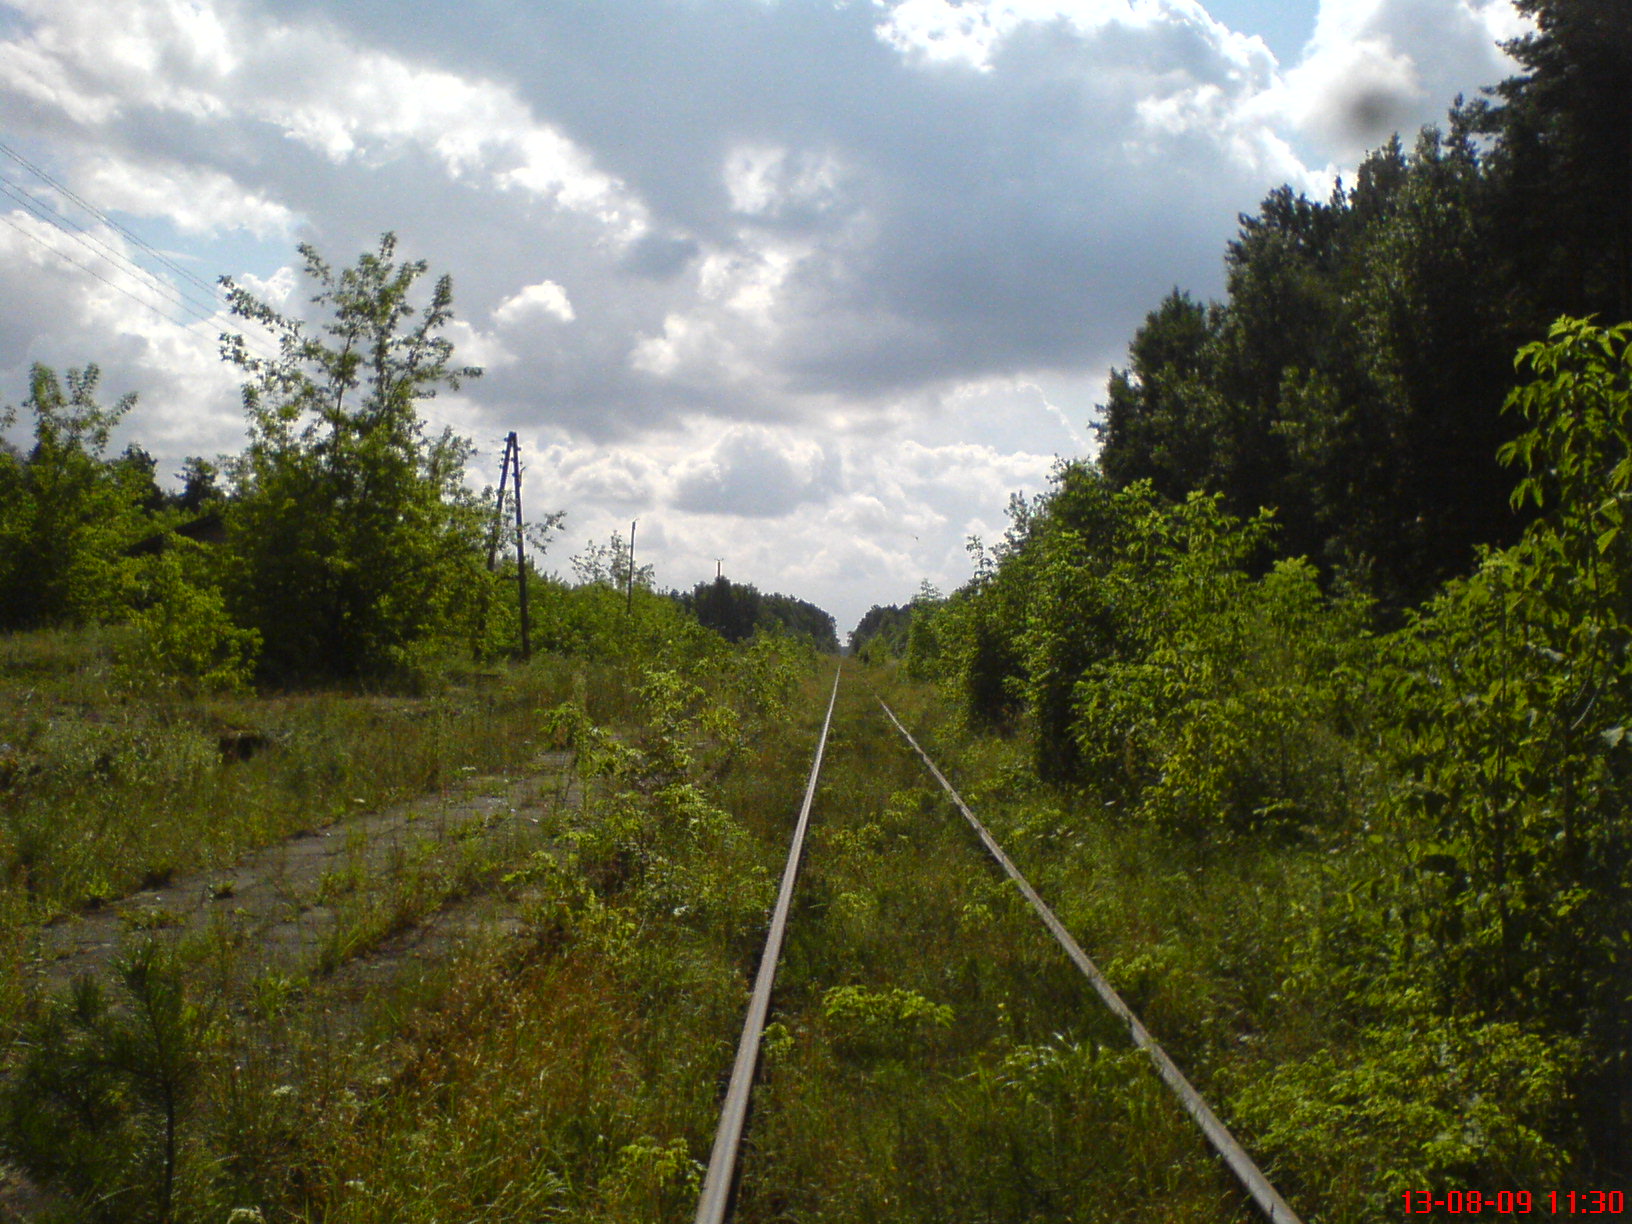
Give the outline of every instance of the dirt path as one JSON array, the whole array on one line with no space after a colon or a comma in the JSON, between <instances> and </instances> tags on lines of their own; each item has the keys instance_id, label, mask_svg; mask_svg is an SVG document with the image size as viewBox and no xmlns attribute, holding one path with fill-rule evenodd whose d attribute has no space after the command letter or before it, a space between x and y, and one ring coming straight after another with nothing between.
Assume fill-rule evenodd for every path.
<instances>
[{"instance_id":1,"label":"dirt path","mask_svg":"<svg viewBox=\"0 0 1632 1224\"><path fill-rule=\"evenodd\" d=\"M540 821L557 805L576 802L578 795L566 753L549 753L524 775L470 778L440 794L417 799L301 834L248 854L233 868L198 874L53 923L39 931L33 961L46 990L59 990L78 976L102 976L132 938L148 931L166 938L206 936L224 940L237 949L241 967L252 974L273 970L298 974L332 970L365 950L384 955L389 942L432 954L422 940L388 938L428 922L440 940L465 927L454 914L432 921L452 900L474 901L484 870L540 847Z\"/></svg>"},{"instance_id":2,"label":"dirt path","mask_svg":"<svg viewBox=\"0 0 1632 1224\"><path fill-rule=\"evenodd\" d=\"M545 816L582 798L568 753L546 753L521 775L472 777L445 790L304 833L248 854L230 869L204 872L56 922L38 932L32 961L40 988L58 992L79 976L104 976L130 940L148 931L170 939L215 938L233 948L238 985L270 972L322 979L310 1006L343 1033L364 1017L369 999L387 991L406 969L440 963L463 941L525 932L520 902L488 888L495 873L546 845ZM16 1171L0 1163L0 1224L31 1221L62 1205Z\"/></svg>"}]
</instances>

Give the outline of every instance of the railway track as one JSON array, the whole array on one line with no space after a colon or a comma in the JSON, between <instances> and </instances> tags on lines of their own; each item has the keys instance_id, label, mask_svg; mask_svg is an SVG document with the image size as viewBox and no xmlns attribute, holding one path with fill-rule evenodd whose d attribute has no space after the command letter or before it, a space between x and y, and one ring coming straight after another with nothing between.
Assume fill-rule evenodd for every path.
<instances>
[{"instance_id":1,"label":"railway track","mask_svg":"<svg viewBox=\"0 0 1632 1224\"><path fill-rule=\"evenodd\" d=\"M777 966L780 959L793 893L843 668L836 668L833 687L788 855L726 1095L697 1212L698 1224L718 1224L726 1218L752 1086Z\"/></svg>"},{"instance_id":2,"label":"railway track","mask_svg":"<svg viewBox=\"0 0 1632 1224\"><path fill-rule=\"evenodd\" d=\"M1252 1159L1028 881L887 704L879 697L878 706L978 837L985 850L1028 903L1057 946L1148 1059L1154 1071L1265 1220L1275 1224L1302 1223ZM837 671L797 819L721 1113L695 1219L698 1224L722 1224L733 1217L746 1124L779 963L782 958L793 902L842 676L842 668Z\"/></svg>"}]
</instances>

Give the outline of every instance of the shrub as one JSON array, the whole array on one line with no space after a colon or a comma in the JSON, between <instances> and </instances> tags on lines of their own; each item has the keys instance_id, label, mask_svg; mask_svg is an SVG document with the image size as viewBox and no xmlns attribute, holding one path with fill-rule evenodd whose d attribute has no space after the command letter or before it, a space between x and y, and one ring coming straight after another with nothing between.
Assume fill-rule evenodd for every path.
<instances>
[{"instance_id":1,"label":"shrub","mask_svg":"<svg viewBox=\"0 0 1632 1224\"><path fill-rule=\"evenodd\" d=\"M168 1220L175 1191L185 1110L198 1073L198 1045L204 1024L200 1011L188 999L172 954L151 939L128 954L118 965L120 996L111 1003L94 981L81 978L66 998L53 1001L25 1037L22 1064L0 1095L0 1149L33 1177L69 1188L79 1196L91 1218L99 1221Z\"/></svg>"},{"instance_id":2,"label":"shrub","mask_svg":"<svg viewBox=\"0 0 1632 1224\"><path fill-rule=\"evenodd\" d=\"M124 660L127 672L140 686L177 684L190 691L241 692L249 687L262 637L257 630L237 628L232 621L219 589L196 584L188 575L180 549L189 543L183 541L149 561L144 578L143 607L130 617L138 640Z\"/></svg>"}]
</instances>

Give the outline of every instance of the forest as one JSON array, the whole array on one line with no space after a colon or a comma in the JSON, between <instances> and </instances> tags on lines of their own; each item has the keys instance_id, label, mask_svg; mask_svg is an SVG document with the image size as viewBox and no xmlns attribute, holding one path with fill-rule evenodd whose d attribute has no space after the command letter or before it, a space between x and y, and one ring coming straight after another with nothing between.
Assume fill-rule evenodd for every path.
<instances>
[{"instance_id":1,"label":"forest","mask_svg":"<svg viewBox=\"0 0 1632 1224\"><path fill-rule=\"evenodd\" d=\"M1223 302L1173 291L1149 312L1105 391L1097 455L1060 461L1047 492L1012 499L1002 540L970 539L971 579L871 609L849 635L830 762L756 1090L735 1219L979 1221L1252 1220L1253 1210L970 840L876 709L883 693L1304 1219L1316 1224L1450 1217L1447 1192L1510 1195L1494 1218L1599 1212L1632 1171L1632 148L1632 3L1520 0L1536 29L1509 46L1520 71L1412 138L1385 143L1323 202L1274 189L1226 248ZM390 234L345 269L301 248L317 323L288 319L229 282L233 311L278 338L273 358L228 335L222 355L241 370L248 443L236 456L190 459L171 493L138 446L109 453L135 397L105 402L96 365L35 374L4 426L32 425L32 447L0 449L0 1218L63 1221L689 1220L754 960L839 642L832 618L806 601L724 578L665 594L619 535L572 558L573 582L500 561L492 495L466 486L469 441L425 427L422 401L482 373L455 362L452 281L398 257ZM532 657L521 657L517 577L529 591ZM551 515L526 529L540 549L560 524Z\"/></svg>"},{"instance_id":2,"label":"forest","mask_svg":"<svg viewBox=\"0 0 1632 1224\"><path fill-rule=\"evenodd\" d=\"M1149 313L1107 389L1097 462L1062 462L1047 495L1013 502L1001 542L969 541L976 576L946 599L925 591L909 608L875 607L857 628L861 642L950 694L966 725L1020 746L1036 779L1133 827L1222 854L1322 867L1303 895L1265 998L1237 1001L1244 1013L1292 1008L1330 1017L1322 1042L1279 1059L1236 1103L1320 1200L1340 1184L1542 1183L1592 1170L1620 1185L1632 1167L1632 739L1632 542L1623 529L1632 487L1632 327L1632 293L1632 11L1624 4L1525 4L1538 30L1509 47L1523 70L1406 145L1391 140L1323 203L1276 189L1226 250L1227 300L1203 304L1177 289Z\"/></svg>"}]
</instances>

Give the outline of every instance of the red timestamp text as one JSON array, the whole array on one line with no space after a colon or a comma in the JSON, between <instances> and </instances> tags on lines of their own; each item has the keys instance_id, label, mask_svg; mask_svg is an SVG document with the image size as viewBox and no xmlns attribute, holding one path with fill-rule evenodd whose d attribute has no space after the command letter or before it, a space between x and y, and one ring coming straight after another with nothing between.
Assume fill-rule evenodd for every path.
<instances>
[{"instance_id":1,"label":"red timestamp text","mask_svg":"<svg viewBox=\"0 0 1632 1224\"><path fill-rule=\"evenodd\" d=\"M1536 1192L1507 1190L1492 1192L1469 1190L1452 1190L1438 1195L1428 1191L1406 1191L1403 1195L1406 1214L1482 1215L1507 1216L1544 1212L1550 1215L1620 1216L1626 1213L1626 1195L1621 1191L1583 1190Z\"/></svg>"}]
</instances>

